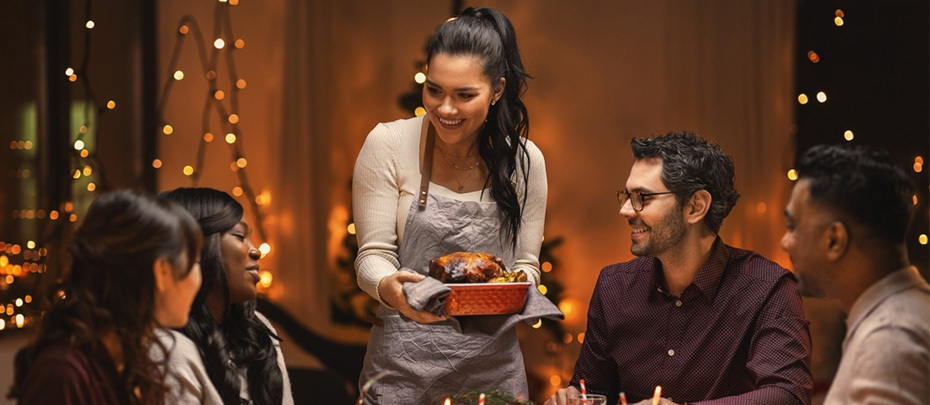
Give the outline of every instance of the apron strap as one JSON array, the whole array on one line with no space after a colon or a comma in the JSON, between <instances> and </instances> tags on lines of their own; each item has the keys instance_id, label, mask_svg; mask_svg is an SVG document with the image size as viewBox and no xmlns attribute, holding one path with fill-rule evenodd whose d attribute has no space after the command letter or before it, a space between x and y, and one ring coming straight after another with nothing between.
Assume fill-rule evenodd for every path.
<instances>
[{"instance_id":1,"label":"apron strap","mask_svg":"<svg viewBox=\"0 0 930 405\"><path fill-rule=\"evenodd\" d=\"M435 141L435 129L429 121L427 121L427 131L426 142L423 159L423 166L421 169L421 183L418 198L418 206L420 211L425 210L430 180L433 156L433 152Z\"/></svg>"}]
</instances>

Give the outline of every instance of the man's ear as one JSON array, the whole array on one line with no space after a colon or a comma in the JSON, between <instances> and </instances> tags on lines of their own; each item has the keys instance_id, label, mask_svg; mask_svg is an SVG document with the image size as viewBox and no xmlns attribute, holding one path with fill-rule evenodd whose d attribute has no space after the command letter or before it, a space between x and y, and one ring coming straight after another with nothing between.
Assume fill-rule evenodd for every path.
<instances>
[{"instance_id":1,"label":"man's ear","mask_svg":"<svg viewBox=\"0 0 930 405\"><path fill-rule=\"evenodd\" d=\"M157 258L153 264L153 271L155 282L156 291L163 293L173 287L174 275L173 268L166 258Z\"/></svg>"},{"instance_id":2,"label":"man's ear","mask_svg":"<svg viewBox=\"0 0 930 405\"><path fill-rule=\"evenodd\" d=\"M850 241L848 227L843 223L839 221L835 221L828 225L824 232L824 243L826 246L826 257L831 261L836 261L843 257L848 250Z\"/></svg>"},{"instance_id":3,"label":"man's ear","mask_svg":"<svg viewBox=\"0 0 930 405\"><path fill-rule=\"evenodd\" d=\"M695 192L684 206L684 215L688 224L695 224L703 221L709 210L712 201L712 197L708 191L702 189Z\"/></svg>"}]
</instances>

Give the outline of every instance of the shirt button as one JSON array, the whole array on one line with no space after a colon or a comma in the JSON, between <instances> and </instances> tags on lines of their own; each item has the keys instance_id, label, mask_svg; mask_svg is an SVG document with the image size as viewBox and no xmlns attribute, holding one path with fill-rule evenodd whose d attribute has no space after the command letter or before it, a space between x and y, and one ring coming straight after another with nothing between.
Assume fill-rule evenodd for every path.
<instances>
[{"instance_id":1,"label":"shirt button","mask_svg":"<svg viewBox=\"0 0 930 405\"><path fill-rule=\"evenodd\" d=\"M668 352L669 357L670 356L674 356L675 355L675 351L672 349L671 348Z\"/></svg>"},{"instance_id":2,"label":"shirt button","mask_svg":"<svg viewBox=\"0 0 930 405\"><path fill-rule=\"evenodd\" d=\"M682 305L682 301L677 299L675 303L676 307L680 307Z\"/></svg>"}]
</instances>

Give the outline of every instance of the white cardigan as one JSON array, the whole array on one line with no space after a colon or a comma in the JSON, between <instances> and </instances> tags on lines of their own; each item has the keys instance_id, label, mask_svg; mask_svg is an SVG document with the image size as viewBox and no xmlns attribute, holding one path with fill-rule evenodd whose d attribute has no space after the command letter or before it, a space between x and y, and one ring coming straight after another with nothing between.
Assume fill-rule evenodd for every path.
<instances>
[{"instance_id":1,"label":"white cardigan","mask_svg":"<svg viewBox=\"0 0 930 405\"><path fill-rule=\"evenodd\" d=\"M382 278L399 271L398 248L402 240L408 212L420 185L419 157L420 139L424 116L377 124L368 135L356 161L352 183L353 211L359 250L355 265L358 283L361 289L380 301L377 287ZM519 232L512 270L523 270L534 284L539 282L539 253L542 242L547 193L547 180L543 155L533 142L527 139L526 144L530 165L528 174L526 203L522 213L522 224ZM459 194L431 182L430 192L460 200L479 201L482 191ZM523 172L518 168L515 179L518 196L523 194ZM489 193L485 190L483 199L490 202Z\"/></svg>"},{"instance_id":2,"label":"white cardigan","mask_svg":"<svg viewBox=\"0 0 930 405\"><path fill-rule=\"evenodd\" d=\"M167 363L167 371L165 381L168 391L166 403L182 405L224 405L221 396L210 380L196 344L180 332L169 329L156 329L156 335L160 342L170 351ZM272 338L277 354L277 361L282 374L283 392L282 405L294 405L290 383L279 341ZM245 368L240 368L239 373L241 390L240 398L250 399ZM268 320L261 314L256 311L256 316L274 333L276 333ZM161 351L153 347L152 354L153 360L161 361Z\"/></svg>"}]
</instances>

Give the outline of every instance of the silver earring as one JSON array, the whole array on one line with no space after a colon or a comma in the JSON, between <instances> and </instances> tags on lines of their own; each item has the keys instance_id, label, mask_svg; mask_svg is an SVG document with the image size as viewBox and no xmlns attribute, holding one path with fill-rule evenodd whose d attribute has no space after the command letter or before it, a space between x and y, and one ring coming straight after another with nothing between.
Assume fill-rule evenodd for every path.
<instances>
[{"instance_id":1,"label":"silver earring","mask_svg":"<svg viewBox=\"0 0 930 405\"><path fill-rule=\"evenodd\" d=\"M496 100L492 100L491 104L493 107L496 103Z\"/></svg>"}]
</instances>

